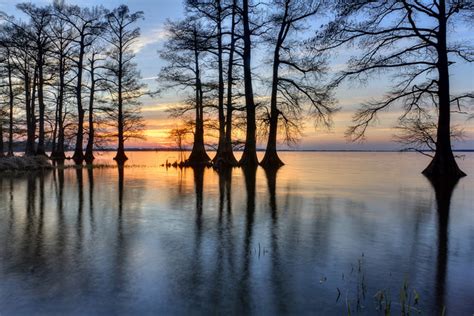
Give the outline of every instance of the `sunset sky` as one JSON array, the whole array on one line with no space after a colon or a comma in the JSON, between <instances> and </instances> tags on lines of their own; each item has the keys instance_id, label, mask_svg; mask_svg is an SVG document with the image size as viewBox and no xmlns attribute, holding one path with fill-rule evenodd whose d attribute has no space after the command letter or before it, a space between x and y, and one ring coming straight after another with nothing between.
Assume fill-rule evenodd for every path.
<instances>
[{"instance_id":1,"label":"sunset sky","mask_svg":"<svg viewBox=\"0 0 474 316\"><path fill-rule=\"evenodd\" d=\"M323 150L338 149L399 149L400 145L392 141L394 133L393 127L399 114L395 108L391 111L382 113L377 124L370 129L366 143L360 144L349 144L344 137L344 131L349 124L353 113L360 103L382 95L387 89L391 80L373 77L366 86L346 83L335 92L341 111L334 116L334 127L328 131L315 128L310 119L305 120L305 135L296 149L319 149ZM130 1L108 0L97 1L89 0L73 1L66 2L83 6L89 6L101 4L107 8L112 8L124 3L128 5L132 11L145 11L145 20L139 22L142 35L136 46L136 60L144 81L152 90L157 88L156 77L164 64L157 53L166 37L163 27L164 23L167 19L178 19L183 16L183 6L181 0L136 0ZM133 141L127 146L154 147L162 147L170 144L166 133L179 122L169 119L165 111L170 105L182 102L183 96L170 91L154 98L143 98L143 114L146 120L147 129L146 133L147 141ZM451 69L451 85L453 93L474 90L474 64L458 63ZM462 124L467 136L464 142L454 144L455 148L474 149L474 120L467 122L455 116L453 119L456 124ZM332 56L330 66L332 72L343 69L345 61L352 54L348 51ZM21 1L0 0L0 10L12 15L20 16L14 5ZM474 35L466 29L457 29L455 35L457 39L473 40ZM264 71L265 65L257 53L252 60L254 68ZM50 1L38 0L32 2L39 5L50 3ZM315 25L321 25L319 21L314 20ZM256 92L260 95L264 95L261 90Z\"/></svg>"}]
</instances>

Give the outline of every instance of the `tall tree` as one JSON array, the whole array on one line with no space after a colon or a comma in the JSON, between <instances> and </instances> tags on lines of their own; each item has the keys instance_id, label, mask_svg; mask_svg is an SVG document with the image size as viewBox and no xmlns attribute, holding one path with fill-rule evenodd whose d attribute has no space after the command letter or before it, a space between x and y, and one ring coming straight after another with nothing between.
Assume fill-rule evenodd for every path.
<instances>
[{"instance_id":1,"label":"tall tree","mask_svg":"<svg viewBox=\"0 0 474 316\"><path fill-rule=\"evenodd\" d=\"M143 126L139 111L138 103L137 99L144 94L144 85L140 83L140 75L133 60L135 56L132 49L134 44L140 35L140 29L133 25L139 20L143 18L143 12L139 12L131 13L127 5L122 5L117 8L107 13L106 16L108 33L104 38L110 45L110 49L107 53L108 60L104 66L105 70L104 78L107 78L108 88L111 94L115 116L117 124L117 132L118 146L116 156L113 158L119 163L123 163L128 159L125 153L125 149L124 145L126 138L137 136L136 132L138 132Z\"/></svg>"},{"instance_id":2,"label":"tall tree","mask_svg":"<svg viewBox=\"0 0 474 316\"><path fill-rule=\"evenodd\" d=\"M0 41L1 53L3 57L2 62L4 73L3 77L6 77L7 83L6 81L8 100L8 156L13 156L13 145L14 123L14 108L15 98L14 77L14 72L15 70L12 58L14 51L12 44L13 40L12 35L13 35L11 25L3 25L0 31L1 36Z\"/></svg>"},{"instance_id":3,"label":"tall tree","mask_svg":"<svg viewBox=\"0 0 474 316\"><path fill-rule=\"evenodd\" d=\"M246 134L245 147L240 162L241 165L245 165L254 166L258 165L258 160L256 150L256 106L254 100L254 96L252 82L252 76L251 53L252 49L250 19L249 0L242 0L241 8L240 9L243 27L243 40L244 44L243 55L243 65L245 92L246 114Z\"/></svg>"},{"instance_id":4,"label":"tall tree","mask_svg":"<svg viewBox=\"0 0 474 316\"><path fill-rule=\"evenodd\" d=\"M31 30L28 25L10 18L9 22L11 26L11 39L10 46L12 50L11 59L13 65L16 70L18 79L23 86L22 89L24 95L23 100L25 107L24 111L26 116L26 138L25 155L32 156L36 154L35 144L36 132L36 123L37 119L36 114L35 107L37 76L37 69L35 60L36 56L34 48L31 42L32 35Z\"/></svg>"},{"instance_id":5,"label":"tall tree","mask_svg":"<svg viewBox=\"0 0 474 316\"><path fill-rule=\"evenodd\" d=\"M227 88L226 105L225 128L225 135L224 146L220 156L225 165L234 166L238 164L233 152L232 133L232 120L234 108L233 100L234 70L234 65L236 58L235 56L236 52L236 44L239 37L236 33L236 28L238 23L237 10L237 0L232 0L231 7L231 16L230 39L227 67Z\"/></svg>"},{"instance_id":6,"label":"tall tree","mask_svg":"<svg viewBox=\"0 0 474 316\"><path fill-rule=\"evenodd\" d=\"M75 93L77 105L77 116L78 114L76 141L73 158L76 163L81 163L84 158L83 148L84 136L84 123L85 111L83 105L83 84L85 55L88 49L96 39L102 31L103 27L101 18L103 15L104 10L100 7L86 8L82 8L78 6L68 6L67 9L58 16L68 22L75 31L75 35L73 40L77 49L74 57L76 72L76 89Z\"/></svg>"},{"instance_id":7,"label":"tall tree","mask_svg":"<svg viewBox=\"0 0 474 316\"><path fill-rule=\"evenodd\" d=\"M331 101L330 91L321 85L321 77L325 69L324 59L317 54L305 43L305 39L296 35L304 32L309 19L317 15L320 11L321 5L319 1L296 0L273 0L272 5L275 11L271 17L271 28L268 39L269 43L274 46L273 52L271 89L270 112L268 116L269 130L266 151L261 165L267 168L277 168L284 164L277 154L277 140L279 123L283 126L285 131L285 141L290 142L300 133L301 117L305 104L309 103L312 111L316 116L317 122L323 122L326 127L330 125L331 114L336 110Z\"/></svg>"},{"instance_id":8,"label":"tall tree","mask_svg":"<svg viewBox=\"0 0 474 316\"><path fill-rule=\"evenodd\" d=\"M69 22L61 17L67 14L68 7L61 1L55 1L53 5L53 18L50 25L51 41L52 45L51 54L55 64L53 68L57 73L57 90L55 116L55 122L53 134L53 141L51 158L56 159L65 159L65 107L68 85L71 80L70 76L72 65L73 55L75 48L74 43L75 33L73 28Z\"/></svg>"},{"instance_id":9,"label":"tall tree","mask_svg":"<svg viewBox=\"0 0 474 316\"><path fill-rule=\"evenodd\" d=\"M17 5L17 8L27 15L30 19L29 25L32 31L27 34L31 35L30 39L33 45L33 49L36 53L34 56L36 64L37 74L37 93L39 114L38 117L39 124L38 141L36 151L36 155L46 155L45 146L45 114L46 106L44 98L45 78L45 72L47 53L50 42L50 38L47 31L51 18L51 11L50 7L38 7L30 3L24 3Z\"/></svg>"},{"instance_id":10,"label":"tall tree","mask_svg":"<svg viewBox=\"0 0 474 316\"><path fill-rule=\"evenodd\" d=\"M100 53L103 48L101 46L97 46L93 47L88 58L88 66L87 70L89 73L89 96L88 119L88 138L85 155L85 159L87 163L91 163L94 159L95 131L95 118L96 114L94 110L95 110L96 104L98 85L102 82L97 71L102 67L98 64L104 61L100 54Z\"/></svg>"},{"instance_id":11,"label":"tall tree","mask_svg":"<svg viewBox=\"0 0 474 316\"><path fill-rule=\"evenodd\" d=\"M209 163L210 159L206 152L204 141L204 90L201 71L202 55L208 48L208 41L207 34L200 23L195 19L189 18L184 21L174 23L168 21L167 28L169 36L161 55L169 64L161 70L160 80L166 84L166 88L182 87L186 89L193 89L194 96L189 103L190 106L186 105L172 109L176 116L180 116L193 109L195 113L194 136L194 141L192 150L186 164L196 165Z\"/></svg>"},{"instance_id":12,"label":"tall tree","mask_svg":"<svg viewBox=\"0 0 474 316\"><path fill-rule=\"evenodd\" d=\"M363 53L359 56L355 56L350 60L348 69L342 73L336 81L336 85L345 79L366 79L368 75L394 70L397 71L394 88L382 100L365 103L354 115L354 125L346 132L355 140L363 139L367 128L380 112L398 104L403 106L403 113L400 120L408 116L422 114L434 105L437 110L436 152L431 162L423 173L432 178L457 178L466 175L458 167L451 148L451 113L455 105L461 109L466 100L474 98L473 92L459 95L452 95L450 89L450 67L456 61L474 62L473 46L467 41L458 44L453 37L448 37L448 27L458 25L464 22L463 16L471 15L474 5L471 1L421 0L396 0L370 1L340 1L336 6L337 13L336 22L331 24L328 29L330 48L337 48L349 43L359 43Z\"/></svg>"},{"instance_id":13,"label":"tall tree","mask_svg":"<svg viewBox=\"0 0 474 316\"><path fill-rule=\"evenodd\" d=\"M218 82L217 86L218 120L218 145L216 155L213 160L214 161L225 159L224 155L225 141L225 119L224 98L225 94L224 75L224 58L223 33L224 21L227 13L223 5L222 0L187 0L187 7L199 16L202 16L214 31L207 35L215 40L215 47L211 47L210 52L217 57L217 72Z\"/></svg>"}]
</instances>

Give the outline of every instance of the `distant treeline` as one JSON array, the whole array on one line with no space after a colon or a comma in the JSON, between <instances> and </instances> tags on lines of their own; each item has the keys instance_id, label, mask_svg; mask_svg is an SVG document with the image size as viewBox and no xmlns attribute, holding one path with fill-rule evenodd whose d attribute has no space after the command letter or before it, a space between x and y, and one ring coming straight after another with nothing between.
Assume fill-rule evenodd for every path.
<instances>
[{"instance_id":1,"label":"distant treeline","mask_svg":"<svg viewBox=\"0 0 474 316\"><path fill-rule=\"evenodd\" d=\"M140 76L133 61L133 43L139 36L139 29L133 25L144 15L140 12L131 13L126 5L110 10L100 7L86 8L67 4L63 1L54 1L51 5L39 6L29 3L18 4L17 8L29 18L25 21L4 14L0 28L0 69L1 75L0 154L13 155L15 141L25 143L24 151L27 156L45 155L47 150L51 151L51 159L65 159L65 149L72 146L74 150L74 160L79 163L84 160L91 162L94 158L94 148L105 142L116 141L118 145L116 160L125 162L124 141L131 137L139 137L143 126L138 99L144 92L144 87L140 82ZM3 138L6 133L6 146Z\"/></svg>"}]
</instances>

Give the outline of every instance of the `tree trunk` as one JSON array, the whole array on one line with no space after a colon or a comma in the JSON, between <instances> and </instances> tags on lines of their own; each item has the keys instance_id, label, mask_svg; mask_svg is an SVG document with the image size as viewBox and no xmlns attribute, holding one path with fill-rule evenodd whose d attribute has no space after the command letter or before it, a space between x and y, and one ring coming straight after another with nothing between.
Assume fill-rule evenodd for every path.
<instances>
[{"instance_id":1,"label":"tree trunk","mask_svg":"<svg viewBox=\"0 0 474 316\"><path fill-rule=\"evenodd\" d=\"M37 64L38 62L38 95L39 117L39 125L38 142L36 151L36 155L46 156L45 147L45 113L44 92L43 87L44 89L44 73L43 75L44 58L43 53L41 48L39 48L38 51Z\"/></svg>"},{"instance_id":2,"label":"tree trunk","mask_svg":"<svg viewBox=\"0 0 474 316\"><path fill-rule=\"evenodd\" d=\"M4 149L3 132L3 117L0 117L0 158L3 158L4 156Z\"/></svg>"},{"instance_id":3,"label":"tree trunk","mask_svg":"<svg viewBox=\"0 0 474 316\"><path fill-rule=\"evenodd\" d=\"M224 85L223 62L222 33L222 13L221 2L220 0L216 0L217 10L217 26L218 62L218 109L219 131L219 135L218 146L216 155L213 160L213 162L221 161L226 158L224 157L225 143L225 126L224 103Z\"/></svg>"},{"instance_id":4,"label":"tree trunk","mask_svg":"<svg viewBox=\"0 0 474 316\"><path fill-rule=\"evenodd\" d=\"M235 157L233 152L232 139L232 126L233 104L232 100L233 86L233 70L235 47L235 26L236 4L236 0L234 0L232 6L232 18L230 46L229 57L228 62L227 85L227 105L225 123L225 135L224 146L222 154L222 161L224 165L231 166L236 166L238 163ZM217 160L216 162L218 165L219 163Z\"/></svg>"},{"instance_id":5,"label":"tree trunk","mask_svg":"<svg viewBox=\"0 0 474 316\"><path fill-rule=\"evenodd\" d=\"M26 156L31 156L35 155L35 142L36 126L35 103L35 94L36 88L37 72L35 68L33 79L33 81L31 82L28 74L25 74L25 101L26 105L27 127L27 139L25 153ZM27 67L25 71L28 71ZM32 85L32 87L29 86Z\"/></svg>"},{"instance_id":6,"label":"tree trunk","mask_svg":"<svg viewBox=\"0 0 474 316\"><path fill-rule=\"evenodd\" d=\"M271 102L269 132L266 150L261 165L265 168L279 168L284 164L279 157L277 151L277 138L278 120L280 113L278 109L277 102L280 59L280 50L283 43L286 26L286 20L288 9L288 5L286 10L277 39L275 47L273 65L271 100Z\"/></svg>"},{"instance_id":7,"label":"tree trunk","mask_svg":"<svg viewBox=\"0 0 474 316\"><path fill-rule=\"evenodd\" d=\"M58 96L56 121L57 131L57 136L56 145L53 149L52 158L62 160L60 159L65 159L64 144L64 131L63 114L64 94L65 82L64 57L61 55L59 63L59 91Z\"/></svg>"},{"instance_id":8,"label":"tree trunk","mask_svg":"<svg viewBox=\"0 0 474 316\"><path fill-rule=\"evenodd\" d=\"M121 33L119 38L120 44L119 60L118 79L118 146L116 156L113 158L120 164L122 164L129 159L128 158L125 153L124 146L124 128L123 105L122 87L123 73L123 46L122 44L123 36Z\"/></svg>"},{"instance_id":9,"label":"tree trunk","mask_svg":"<svg viewBox=\"0 0 474 316\"><path fill-rule=\"evenodd\" d=\"M74 154L72 159L77 163L82 163L84 158L83 151L83 133L84 115L84 111L82 105L82 79L83 65L84 49L85 51L84 44L85 39L83 35L80 44L80 50L78 60L77 78L76 93L77 102L78 120L78 128L76 138L76 142Z\"/></svg>"},{"instance_id":10,"label":"tree trunk","mask_svg":"<svg viewBox=\"0 0 474 316\"><path fill-rule=\"evenodd\" d=\"M458 166L456 162L452 151L451 144L450 106L450 94L449 69L446 36L446 29L447 25L445 7L445 0L440 0L440 6L438 40L438 60L437 67L439 75L438 84L439 113L438 118L438 124L435 157L422 173L431 178L459 178L466 175Z\"/></svg>"},{"instance_id":11,"label":"tree trunk","mask_svg":"<svg viewBox=\"0 0 474 316\"><path fill-rule=\"evenodd\" d=\"M12 72L12 66L10 63L10 55L8 55L8 73L9 95L9 129L8 150L8 156L12 157L14 155L13 152L13 119L14 97L13 89Z\"/></svg>"},{"instance_id":12,"label":"tree trunk","mask_svg":"<svg viewBox=\"0 0 474 316\"><path fill-rule=\"evenodd\" d=\"M204 142L203 110L203 96L202 85L200 77L199 57L199 53L197 45L197 36L195 31L195 50L194 54L195 58L195 65L196 97L196 122L194 136L194 142L191 154L186 162L187 165L201 165L209 163L210 159L206 152Z\"/></svg>"},{"instance_id":13,"label":"tree trunk","mask_svg":"<svg viewBox=\"0 0 474 316\"><path fill-rule=\"evenodd\" d=\"M256 109L254 101L252 84L251 61L251 45L248 4L248 0L243 0L242 4L243 34L244 48L243 55L245 96L247 117L246 118L246 138L244 151L240 163L242 165L254 166L258 165L258 160L256 152Z\"/></svg>"},{"instance_id":14,"label":"tree trunk","mask_svg":"<svg viewBox=\"0 0 474 316\"><path fill-rule=\"evenodd\" d=\"M86 148L85 159L88 164L92 163L94 159L93 151L94 141L94 112L93 114L94 108L95 83L94 68L94 62L92 59L91 64L91 82L89 102L89 133L87 146Z\"/></svg>"}]
</instances>

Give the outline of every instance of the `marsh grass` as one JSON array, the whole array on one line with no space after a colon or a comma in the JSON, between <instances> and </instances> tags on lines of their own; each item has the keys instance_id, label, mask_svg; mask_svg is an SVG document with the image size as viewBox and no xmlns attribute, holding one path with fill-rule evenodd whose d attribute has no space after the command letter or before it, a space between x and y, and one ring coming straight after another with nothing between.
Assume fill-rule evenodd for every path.
<instances>
[{"instance_id":1,"label":"marsh grass","mask_svg":"<svg viewBox=\"0 0 474 316\"><path fill-rule=\"evenodd\" d=\"M49 161L47 157L42 156L26 157L21 157L15 156L13 157L8 157L0 158L0 172L24 172L36 170L52 169L53 167Z\"/></svg>"},{"instance_id":2,"label":"marsh grass","mask_svg":"<svg viewBox=\"0 0 474 316\"><path fill-rule=\"evenodd\" d=\"M406 316L415 314L417 315L423 313L419 307L421 298L419 293L415 289L410 287L408 278L405 279L399 291L398 301L394 301L390 289L385 288L376 290L374 295L368 295L369 290L366 281L364 263L364 254L359 258L356 265L351 265L351 270L348 275L342 274L342 279L344 283L344 288L342 292L338 287L337 292L336 304L344 294L345 298L345 309L348 315L359 314L364 314L368 312L373 312L372 307L382 315L402 315ZM372 297L372 302L367 302L365 298Z\"/></svg>"}]
</instances>

